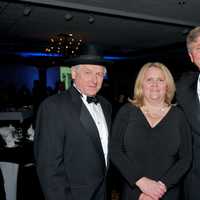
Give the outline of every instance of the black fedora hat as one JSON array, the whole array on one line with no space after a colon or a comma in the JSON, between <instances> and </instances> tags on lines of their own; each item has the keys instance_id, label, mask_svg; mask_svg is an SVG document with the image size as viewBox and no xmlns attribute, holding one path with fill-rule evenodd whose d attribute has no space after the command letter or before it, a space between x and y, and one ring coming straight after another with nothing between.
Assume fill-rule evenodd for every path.
<instances>
[{"instance_id":1,"label":"black fedora hat","mask_svg":"<svg viewBox=\"0 0 200 200\"><path fill-rule=\"evenodd\" d=\"M65 60L65 64L72 66L80 64L88 64L101 65L105 66L104 65L111 63L111 61L105 60L103 56L103 52L101 48L96 46L97 45L91 44L83 44L80 48L79 55L75 56L76 57L69 58Z\"/></svg>"}]
</instances>

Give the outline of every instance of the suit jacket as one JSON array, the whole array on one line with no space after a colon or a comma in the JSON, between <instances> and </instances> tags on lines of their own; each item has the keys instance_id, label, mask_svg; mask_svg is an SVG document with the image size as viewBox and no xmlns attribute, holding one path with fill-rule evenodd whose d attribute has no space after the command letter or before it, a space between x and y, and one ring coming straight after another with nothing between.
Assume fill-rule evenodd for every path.
<instances>
[{"instance_id":1,"label":"suit jacket","mask_svg":"<svg viewBox=\"0 0 200 200\"><path fill-rule=\"evenodd\" d=\"M42 189L46 200L104 200L106 197L105 184L107 169L105 162L103 151L97 128L88 110L82 101L78 92L73 86L69 90L59 95L52 96L44 101L39 108L36 125L36 132L34 144L36 164L38 174ZM111 106L103 97L99 97L101 106L109 129L111 124Z\"/></svg>"},{"instance_id":2,"label":"suit jacket","mask_svg":"<svg viewBox=\"0 0 200 200\"><path fill-rule=\"evenodd\" d=\"M197 73L193 72L183 76L177 84L177 98L178 102L184 111L186 115L194 133L200 136L200 125L199 127L200 121L200 105L197 93L197 85L198 77L199 73Z\"/></svg>"},{"instance_id":3,"label":"suit jacket","mask_svg":"<svg viewBox=\"0 0 200 200\"><path fill-rule=\"evenodd\" d=\"M197 72L192 72L183 76L177 84L177 100L181 107L185 113L190 125L191 129L192 129L193 143L193 163L192 168L190 171L186 180L186 184L185 188L186 194L186 199L189 200L199 200L200 198L199 186L200 184L200 105L197 93L197 84L199 73Z\"/></svg>"}]
</instances>

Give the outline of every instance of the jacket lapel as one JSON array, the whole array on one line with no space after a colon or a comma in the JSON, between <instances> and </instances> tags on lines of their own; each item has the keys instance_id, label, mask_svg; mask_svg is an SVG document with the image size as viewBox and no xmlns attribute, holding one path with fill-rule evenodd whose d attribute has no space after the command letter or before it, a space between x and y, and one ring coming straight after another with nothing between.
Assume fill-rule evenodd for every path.
<instances>
[{"instance_id":1,"label":"jacket lapel","mask_svg":"<svg viewBox=\"0 0 200 200\"><path fill-rule=\"evenodd\" d=\"M94 121L91 115L84 104L83 102L82 104L80 114L80 120L85 130L85 132L91 139L94 146L96 150L100 156L100 157L103 161L104 164L105 162L105 160L103 151L99 135L98 130Z\"/></svg>"},{"instance_id":2,"label":"jacket lapel","mask_svg":"<svg viewBox=\"0 0 200 200\"><path fill-rule=\"evenodd\" d=\"M106 108L105 104L104 104L101 102L100 101L102 109L104 114L108 129L108 134L110 132L111 126L111 113L108 112L110 111Z\"/></svg>"},{"instance_id":3,"label":"jacket lapel","mask_svg":"<svg viewBox=\"0 0 200 200\"><path fill-rule=\"evenodd\" d=\"M107 161L107 168L109 168L109 167L110 161L109 163L110 157L110 150L109 152L110 146L109 148L110 144L110 134L109 134L111 130L111 112L104 102L100 100L100 102L104 115L107 125L108 131L108 153L107 157L108 155L107 159L108 163Z\"/></svg>"},{"instance_id":4,"label":"jacket lapel","mask_svg":"<svg viewBox=\"0 0 200 200\"><path fill-rule=\"evenodd\" d=\"M105 160L103 151L99 135L98 130L94 121L91 115L85 105L82 101L80 96L81 94L73 87L72 86L69 90L71 94L72 100L76 109L77 112L80 118L80 121L84 128L82 131L90 137L96 151L99 155L102 160L102 162L104 165L103 167L105 168ZM105 115L106 116L107 116L107 112L105 108L104 110L104 105L102 108ZM109 118L108 120L106 117L106 121L109 121L110 124Z\"/></svg>"},{"instance_id":5,"label":"jacket lapel","mask_svg":"<svg viewBox=\"0 0 200 200\"><path fill-rule=\"evenodd\" d=\"M190 120L193 125L193 128L194 126L196 131L197 129L199 133L200 131L200 104L197 92L197 83L198 77L195 77L195 81L192 83L188 92L189 93L188 97L189 97L188 101L189 101L187 105L188 105L188 109L190 113L189 116L190 116Z\"/></svg>"},{"instance_id":6,"label":"jacket lapel","mask_svg":"<svg viewBox=\"0 0 200 200\"><path fill-rule=\"evenodd\" d=\"M200 121L200 104L197 93L197 87L198 73L191 77L190 77L191 79L189 83L188 84L187 82L188 86L184 86L184 87L180 94L180 100L184 103L184 107L187 114L188 119L192 125L193 129L197 132L200 132L200 125L199 127Z\"/></svg>"}]
</instances>

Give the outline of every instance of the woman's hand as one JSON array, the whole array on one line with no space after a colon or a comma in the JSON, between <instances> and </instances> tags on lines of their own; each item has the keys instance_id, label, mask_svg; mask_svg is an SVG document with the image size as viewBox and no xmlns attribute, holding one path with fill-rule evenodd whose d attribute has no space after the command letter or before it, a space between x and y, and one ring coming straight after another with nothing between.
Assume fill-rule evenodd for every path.
<instances>
[{"instance_id":1,"label":"woman's hand","mask_svg":"<svg viewBox=\"0 0 200 200\"><path fill-rule=\"evenodd\" d=\"M165 193L166 192L166 188L164 184L162 182L158 182L153 180L146 177L143 177L137 181L136 184L145 195L147 195L156 200L161 198Z\"/></svg>"},{"instance_id":2,"label":"woman's hand","mask_svg":"<svg viewBox=\"0 0 200 200\"><path fill-rule=\"evenodd\" d=\"M167 187L166 186L162 181L158 181L159 184L165 188L165 191L167 191Z\"/></svg>"},{"instance_id":3,"label":"woman's hand","mask_svg":"<svg viewBox=\"0 0 200 200\"><path fill-rule=\"evenodd\" d=\"M160 200L158 199L154 199L148 195L144 194L146 193L141 193L138 199L139 200Z\"/></svg>"}]
</instances>

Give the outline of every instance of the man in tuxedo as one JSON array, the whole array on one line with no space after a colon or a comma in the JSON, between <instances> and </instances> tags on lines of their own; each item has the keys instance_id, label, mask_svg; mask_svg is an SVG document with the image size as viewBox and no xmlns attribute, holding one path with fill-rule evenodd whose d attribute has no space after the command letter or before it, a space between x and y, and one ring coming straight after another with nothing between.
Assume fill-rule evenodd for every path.
<instances>
[{"instance_id":1,"label":"man in tuxedo","mask_svg":"<svg viewBox=\"0 0 200 200\"><path fill-rule=\"evenodd\" d=\"M101 87L106 70L105 65L107 63L100 54L100 52L94 45L87 45L82 48L80 56L67 60L67 64L71 65L73 84L67 91L47 98L40 106L37 117L36 128L36 133L34 143L36 166L42 190L46 200L106 200L106 177L109 164L108 159L108 136L111 124L111 107L107 100L100 96L96 95Z\"/></svg>"},{"instance_id":2,"label":"man in tuxedo","mask_svg":"<svg viewBox=\"0 0 200 200\"><path fill-rule=\"evenodd\" d=\"M184 190L185 194L185 200L200 200L200 193L199 189L200 181L200 77L199 73L200 67L200 27L196 27L190 31L187 37L187 49L192 63L194 63L197 67L199 72L191 72L184 74L177 84L177 100L180 105L185 113L188 120L190 124L192 130L193 142L193 163L191 168L185 180Z\"/></svg>"}]
</instances>

